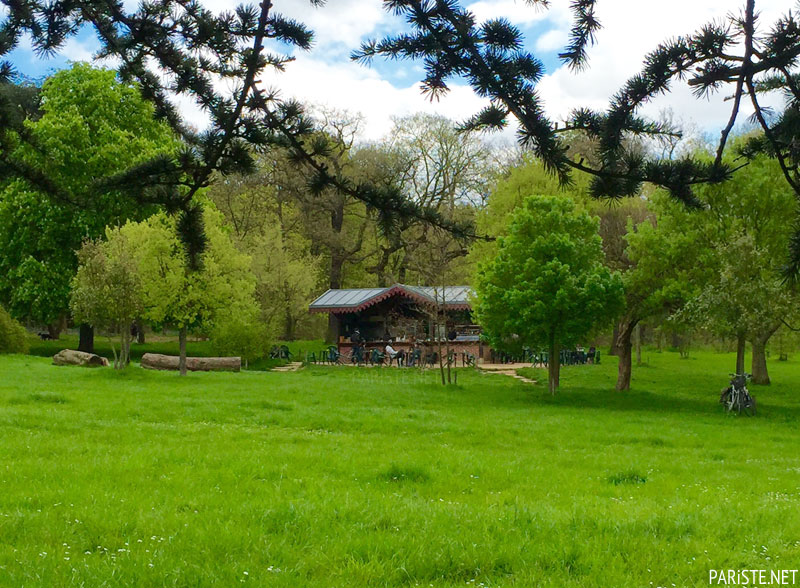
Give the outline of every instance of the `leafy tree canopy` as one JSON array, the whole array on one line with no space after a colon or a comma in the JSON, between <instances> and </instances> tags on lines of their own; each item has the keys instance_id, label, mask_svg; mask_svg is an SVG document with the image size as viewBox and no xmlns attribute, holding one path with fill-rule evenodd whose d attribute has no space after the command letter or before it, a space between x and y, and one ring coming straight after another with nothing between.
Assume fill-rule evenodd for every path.
<instances>
[{"instance_id":1,"label":"leafy tree canopy","mask_svg":"<svg viewBox=\"0 0 800 588\"><path fill-rule=\"evenodd\" d=\"M251 258L237 250L223 225L222 215L209 204L202 209L208 247L202 268L198 271L191 270L186 263L185 253L176 230L177 219L160 213L143 222L130 222L120 228L119 235L135 245L135 254L144 300L143 318L156 327L170 326L181 329L208 332L216 325L228 322L252 322L258 313L254 298L255 281L251 269Z\"/></svg>"},{"instance_id":2,"label":"leafy tree canopy","mask_svg":"<svg viewBox=\"0 0 800 588\"><path fill-rule=\"evenodd\" d=\"M558 385L558 367L557 354L562 346L575 345L595 328L611 321L622 308L622 282L618 275L611 273L604 265L601 239L598 234L598 220L584 211L577 211L572 201L566 197L531 196L515 211L507 236L500 239L497 257L480 268L477 278L476 314L494 346L500 349L524 346L549 349L551 357L550 388L553 392Z\"/></svg>"},{"instance_id":3,"label":"leafy tree canopy","mask_svg":"<svg viewBox=\"0 0 800 588\"><path fill-rule=\"evenodd\" d=\"M314 124L297 100L283 100L275 89L258 85L266 69L283 70L291 60L291 49L309 50L314 34L299 21L278 14L269 0L215 13L196 2L173 0L141 3L135 8L120 2L27 0L9 4L0 22L0 59L14 49L25 34L30 36L34 49L41 54L54 54L86 25L92 27L100 42L99 58L112 58L120 64L118 74L125 84L136 82L144 98L153 103L156 117L167 122L183 143L179 154L160 154L116 173L97 177L94 186L96 190L120 189L137 202L159 205L180 215L178 226L192 268L199 267L205 244L201 223L203 214L196 196L220 175L254 172L256 152L277 146L288 150L297 165L303 165L314 191L334 187L365 203L388 226L410 215L463 234L471 228L444 222L434 210L422 208L407 200L398 189L362 184L338 175L323 161L332 146L318 135ZM23 179L48 195L64 198L64 191L57 179L19 159L7 146L18 139L39 148L37 140L9 124L17 110L0 92L0 172ZM209 125L201 131L186 122L175 103L187 99L196 103L208 117ZM0 62L0 83L9 83L15 72L9 61ZM321 0L311 0L310 5L321 6Z\"/></svg>"},{"instance_id":4,"label":"leafy tree canopy","mask_svg":"<svg viewBox=\"0 0 800 588\"><path fill-rule=\"evenodd\" d=\"M24 120L23 130L36 141L37 149L29 142L15 142L14 157L58 182L62 188L59 199L49 198L22 179L5 179L0 195L0 296L14 316L50 323L68 310L69 284L77 268L76 252L84 240L102 238L106 226L120 224L129 219L141 219L155 211L118 196L118 192L98 192L93 188L92 179L118 172L156 155L176 152L177 142L169 126L154 119L152 105L143 100L136 87L119 83L113 71L97 69L85 64L75 64L69 69L61 71L45 82L41 91L41 105L39 118ZM87 203L82 207L70 206L78 201Z\"/></svg>"}]
</instances>

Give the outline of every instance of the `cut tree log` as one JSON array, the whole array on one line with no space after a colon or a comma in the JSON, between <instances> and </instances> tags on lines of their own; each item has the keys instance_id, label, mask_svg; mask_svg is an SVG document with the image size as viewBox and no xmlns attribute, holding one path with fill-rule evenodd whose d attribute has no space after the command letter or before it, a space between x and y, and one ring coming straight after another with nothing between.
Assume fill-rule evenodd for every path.
<instances>
[{"instance_id":1,"label":"cut tree log","mask_svg":"<svg viewBox=\"0 0 800 588\"><path fill-rule=\"evenodd\" d=\"M104 367L109 366L109 362L107 358L91 353L75 350L65 349L56 354L53 358L53 365L73 365L85 367Z\"/></svg>"},{"instance_id":2,"label":"cut tree log","mask_svg":"<svg viewBox=\"0 0 800 588\"><path fill-rule=\"evenodd\" d=\"M241 369L241 357L186 357L186 363L188 371L228 371L239 372ZM147 353L142 356L141 363L141 367L148 369L163 370L179 370L179 357L160 354Z\"/></svg>"}]
</instances>

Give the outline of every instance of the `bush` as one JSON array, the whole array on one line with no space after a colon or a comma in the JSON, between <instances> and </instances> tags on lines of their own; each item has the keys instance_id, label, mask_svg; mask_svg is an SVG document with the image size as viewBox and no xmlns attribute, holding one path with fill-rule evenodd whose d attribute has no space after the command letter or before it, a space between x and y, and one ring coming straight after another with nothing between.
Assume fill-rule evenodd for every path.
<instances>
[{"instance_id":1,"label":"bush","mask_svg":"<svg viewBox=\"0 0 800 588\"><path fill-rule=\"evenodd\" d=\"M218 326L210 335L213 352L221 356L240 356L245 364L265 357L269 346L269 339L266 327L260 324L235 322Z\"/></svg>"},{"instance_id":2,"label":"bush","mask_svg":"<svg viewBox=\"0 0 800 588\"><path fill-rule=\"evenodd\" d=\"M4 309L0 308L0 353L28 353L28 346L27 333L24 327L10 316Z\"/></svg>"}]
</instances>

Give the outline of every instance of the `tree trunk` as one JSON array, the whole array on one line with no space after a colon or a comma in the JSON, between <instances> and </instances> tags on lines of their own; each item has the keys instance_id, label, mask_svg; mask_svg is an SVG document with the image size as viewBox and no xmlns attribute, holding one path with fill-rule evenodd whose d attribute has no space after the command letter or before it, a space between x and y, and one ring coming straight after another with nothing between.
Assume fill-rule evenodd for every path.
<instances>
[{"instance_id":1,"label":"tree trunk","mask_svg":"<svg viewBox=\"0 0 800 588\"><path fill-rule=\"evenodd\" d=\"M737 347L736 370L736 374L740 375L745 373L745 354L746 340L744 334L739 334L737 337Z\"/></svg>"},{"instance_id":2,"label":"tree trunk","mask_svg":"<svg viewBox=\"0 0 800 588\"><path fill-rule=\"evenodd\" d=\"M451 376L451 367L450 356L451 354L450 341L448 337L446 340L446 344L447 366L447 381L448 385L452 383Z\"/></svg>"},{"instance_id":3,"label":"tree trunk","mask_svg":"<svg viewBox=\"0 0 800 588\"><path fill-rule=\"evenodd\" d=\"M122 359L122 369L126 368L130 362L130 351L132 342L132 338L130 330L126 330L123 338Z\"/></svg>"},{"instance_id":4,"label":"tree trunk","mask_svg":"<svg viewBox=\"0 0 800 588\"><path fill-rule=\"evenodd\" d=\"M52 340L59 340L61 331L64 329L65 323L65 317L60 317L53 322L47 325L48 334Z\"/></svg>"},{"instance_id":5,"label":"tree trunk","mask_svg":"<svg viewBox=\"0 0 800 588\"><path fill-rule=\"evenodd\" d=\"M387 287L389 284L389 276L386 268L388 267L391 255L397 250L393 247L387 248L382 246L382 251L380 259L375 266L369 268L369 271L373 272L376 277L376 287Z\"/></svg>"},{"instance_id":6,"label":"tree trunk","mask_svg":"<svg viewBox=\"0 0 800 588\"><path fill-rule=\"evenodd\" d=\"M115 363L115 369L121 370L126 368L129 363L131 341L133 340L129 329L122 328L120 336L120 354Z\"/></svg>"},{"instance_id":7,"label":"tree trunk","mask_svg":"<svg viewBox=\"0 0 800 588\"><path fill-rule=\"evenodd\" d=\"M618 332L617 347L619 351L618 378L616 385L616 391L625 391L630 389L630 385L632 372L632 335L638 323L638 320L624 319L620 322Z\"/></svg>"},{"instance_id":8,"label":"tree trunk","mask_svg":"<svg viewBox=\"0 0 800 588\"><path fill-rule=\"evenodd\" d=\"M187 367L186 363L187 357L186 349L187 335L187 329L185 326L181 328L179 334L179 358L178 367L180 376L186 376L187 372Z\"/></svg>"},{"instance_id":9,"label":"tree trunk","mask_svg":"<svg viewBox=\"0 0 800 588\"><path fill-rule=\"evenodd\" d=\"M671 347L678 349L680 349L683 343L682 338L678 333L673 332L671 335Z\"/></svg>"},{"instance_id":10,"label":"tree trunk","mask_svg":"<svg viewBox=\"0 0 800 588\"><path fill-rule=\"evenodd\" d=\"M438 347L439 363L442 385L444 386L446 385L444 368L442 352L442 346L441 337L437 336L436 337ZM434 331L435 335L438 335L438 316L437 318L437 322L434 327Z\"/></svg>"},{"instance_id":11,"label":"tree trunk","mask_svg":"<svg viewBox=\"0 0 800 588\"><path fill-rule=\"evenodd\" d=\"M328 319L328 328L326 338L326 343L331 344L337 344L340 331L340 321L337 315L329 312Z\"/></svg>"},{"instance_id":12,"label":"tree trunk","mask_svg":"<svg viewBox=\"0 0 800 588\"><path fill-rule=\"evenodd\" d=\"M137 332L137 344L142 345L146 343L145 329L143 321L140 319L136 319L135 323Z\"/></svg>"},{"instance_id":13,"label":"tree trunk","mask_svg":"<svg viewBox=\"0 0 800 588\"><path fill-rule=\"evenodd\" d=\"M560 347L553 334L551 334L549 348L548 377L548 384L550 393L555 395L556 391L559 386L560 372Z\"/></svg>"},{"instance_id":14,"label":"tree trunk","mask_svg":"<svg viewBox=\"0 0 800 588\"><path fill-rule=\"evenodd\" d=\"M752 363L751 367L752 377L752 382L756 384L765 385L769 385L770 383L766 359L766 349L765 351L766 342L762 340L752 340Z\"/></svg>"},{"instance_id":15,"label":"tree trunk","mask_svg":"<svg viewBox=\"0 0 800 588\"><path fill-rule=\"evenodd\" d=\"M344 257L335 252L331 252L331 261L329 277L329 289L340 289L342 284L342 277L344 261ZM328 328L326 338L326 342L330 344L335 344L338 342L339 330L339 320L333 313L329 313L328 318Z\"/></svg>"},{"instance_id":16,"label":"tree trunk","mask_svg":"<svg viewBox=\"0 0 800 588\"><path fill-rule=\"evenodd\" d=\"M617 356L619 353L618 341L619 337L619 324L615 324L613 330L612 334L612 338L609 350L609 355L613 356Z\"/></svg>"},{"instance_id":17,"label":"tree trunk","mask_svg":"<svg viewBox=\"0 0 800 588\"><path fill-rule=\"evenodd\" d=\"M92 326L83 322L79 327L79 343L78 350L87 353L94 353L94 330Z\"/></svg>"},{"instance_id":18,"label":"tree trunk","mask_svg":"<svg viewBox=\"0 0 800 588\"><path fill-rule=\"evenodd\" d=\"M283 341L294 341L295 335L294 331L295 323L291 308L287 303L285 310L284 331Z\"/></svg>"},{"instance_id":19,"label":"tree trunk","mask_svg":"<svg viewBox=\"0 0 800 588\"><path fill-rule=\"evenodd\" d=\"M405 260L404 261L398 270L398 278L397 278L399 283L405 283L407 274L407 268Z\"/></svg>"}]
</instances>

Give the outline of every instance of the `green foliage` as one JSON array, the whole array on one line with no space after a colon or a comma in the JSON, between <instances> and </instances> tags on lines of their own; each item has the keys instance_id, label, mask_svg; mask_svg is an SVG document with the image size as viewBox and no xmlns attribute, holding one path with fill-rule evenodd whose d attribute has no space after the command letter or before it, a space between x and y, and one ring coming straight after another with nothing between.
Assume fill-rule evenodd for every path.
<instances>
[{"instance_id":1,"label":"green foliage","mask_svg":"<svg viewBox=\"0 0 800 588\"><path fill-rule=\"evenodd\" d=\"M137 87L119 83L114 71L97 69L78 63L48 78L42 89L41 117L25 120L25 129L35 140L37 149L26 143L18 145L14 156L59 184L64 192L62 201L52 198L19 179L4 182L0 191L0 297L13 315L51 324L68 310L70 284L78 265L76 253L84 240L101 238L107 225L119 225L129 219L143 219L154 211L151 207L138 205L118 192L98 193L92 184L96 178L115 173L155 155L175 152L176 142L168 126L153 119L153 105L143 100Z\"/></svg>"},{"instance_id":2,"label":"green foliage","mask_svg":"<svg viewBox=\"0 0 800 588\"><path fill-rule=\"evenodd\" d=\"M0 306L0 353L27 353L28 349L27 332L24 327L15 320Z\"/></svg>"},{"instance_id":3,"label":"green foliage","mask_svg":"<svg viewBox=\"0 0 800 588\"><path fill-rule=\"evenodd\" d=\"M211 333L211 346L216 354L222 356L237 356L241 357L246 366L251 362L265 357L268 351L270 338L265 325L256 322L246 323L238 321L232 321L216 326Z\"/></svg>"},{"instance_id":4,"label":"green foliage","mask_svg":"<svg viewBox=\"0 0 800 588\"><path fill-rule=\"evenodd\" d=\"M115 368L125 368L129 361L131 338L131 324L142 315L144 308L144 296L142 281L136 261L134 244L118 228L106 230L107 242L87 241L78 253L79 266L72 283L70 307L76 321L91 324L95 329L120 334L120 357L115 359Z\"/></svg>"},{"instance_id":5,"label":"green foliage","mask_svg":"<svg viewBox=\"0 0 800 588\"><path fill-rule=\"evenodd\" d=\"M203 219L209 245L202 259L202 268L196 272L187 266L185 252L176 230L177 219L160 213L143 222L130 222L120 228L118 233L109 234L109 239L123 238L133 245L143 297L143 308L142 318L157 327L169 326L208 333L216 326L233 321L249 322L255 319L257 311L253 298L255 283L251 268L251 258L237 250L223 226L222 215L210 205L204 208Z\"/></svg>"},{"instance_id":6,"label":"green foliage","mask_svg":"<svg viewBox=\"0 0 800 588\"><path fill-rule=\"evenodd\" d=\"M523 346L546 349L553 344L572 345L578 342L595 328L607 324L622 308L622 281L603 266L602 241L597 233L598 221L583 211L577 211L572 201L566 197L534 196L526 199L521 207L514 212L507 237L500 239L498 257L481 267L477 280L476 314L494 346L500 349Z\"/></svg>"},{"instance_id":7,"label":"green foliage","mask_svg":"<svg viewBox=\"0 0 800 588\"><path fill-rule=\"evenodd\" d=\"M515 211L522 206L526 198L532 194L559 195L572 196L579 202L586 199L588 195L586 191L587 181L586 176L578 176L576 184L564 192L557 179L550 174L539 160L526 156L520 164L513 167L497 180L496 184L490 193L487 204L476 213L476 227L480 233L493 237L499 237L507 234ZM476 241L470 248L470 261L476 266L495 257L498 250L498 241Z\"/></svg>"},{"instance_id":8,"label":"green foliage","mask_svg":"<svg viewBox=\"0 0 800 588\"><path fill-rule=\"evenodd\" d=\"M626 316L633 322L656 316L665 317L679 308L697 292L697 284L704 274L702 259L707 250L699 243L703 238L702 233L697 230L695 221L703 213L688 210L682 205L674 202L661 192L650 198L650 208L656 217L637 223L630 219L624 237L625 255L631 264L622 274L626 297Z\"/></svg>"},{"instance_id":9,"label":"green foliage","mask_svg":"<svg viewBox=\"0 0 800 588\"><path fill-rule=\"evenodd\" d=\"M675 319L726 337L746 336L750 340L766 341L780 325L782 319L791 318L796 313L797 297L793 290L786 285L780 269L786 259L792 226L787 220L785 211L794 206L794 195L783 179L777 162L762 155L754 158L736 180L716 186L698 187L698 194L707 205L706 211L689 215L680 210L665 209L659 218L670 225L670 235L686 244L691 239L693 249L684 246L685 261L697 267L691 279L696 293Z\"/></svg>"}]
</instances>

